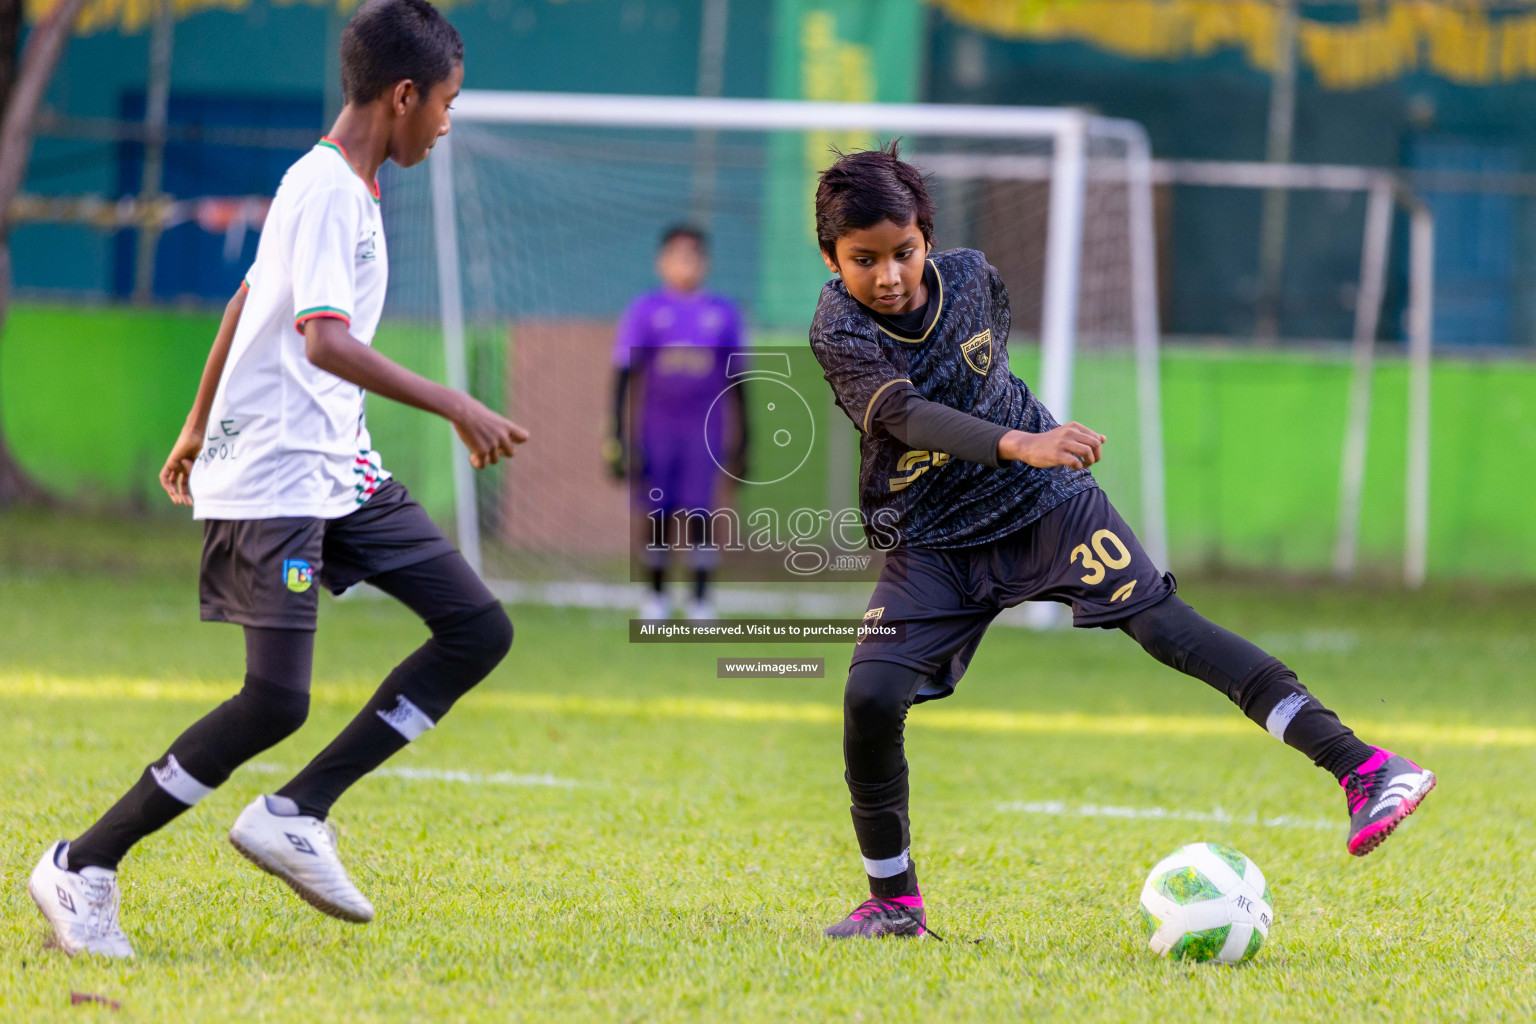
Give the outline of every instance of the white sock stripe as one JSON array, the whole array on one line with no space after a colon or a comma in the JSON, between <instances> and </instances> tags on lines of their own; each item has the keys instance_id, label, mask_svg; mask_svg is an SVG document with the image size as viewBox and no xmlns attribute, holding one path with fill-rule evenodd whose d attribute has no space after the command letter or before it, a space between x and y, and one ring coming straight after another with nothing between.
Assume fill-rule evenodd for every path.
<instances>
[{"instance_id":1,"label":"white sock stripe","mask_svg":"<svg viewBox=\"0 0 1536 1024\"><path fill-rule=\"evenodd\" d=\"M396 706L386 711L382 710L376 712L379 717L398 732L408 741L413 741L427 731L435 726L435 722L405 696L399 695Z\"/></svg>"},{"instance_id":2,"label":"white sock stripe","mask_svg":"<svg viewBox=\"0 0 1536 1024\"><path fill-rule=\"evenodd\" d=\"M905 850L896 857L878 860L872 860L868 858L862 858L866 873L869 877L882 878L891 877L905 872L909 865L909 851Z\"/></svg>"},{"instance_id":3,"label":"white sock stripe","mask_svg":"<svg viewBox=\"0 0 1536 1024\"><path fill-rule=\"evenodd\" d=\"M165 767L154 765L150 767L151 774L157 784L172 797L190 807L213 792L213 787L206 786L193 777L183 768L173 754L167 756Z\"/></svg>"},{"instance_id":4,"label":"white sock stripe","mask_svg":"<svg viewBox=\"0 0 1536 1024\"><path fill-rule=\"evenodd\" d=\"M1290 723L1309 702L1308 696L1301 693L1292 693L1276 704L1267 717L1266 722L1266 730L1278 740L1283 742L1286 729Z\"/></svg>"}]
</instances>

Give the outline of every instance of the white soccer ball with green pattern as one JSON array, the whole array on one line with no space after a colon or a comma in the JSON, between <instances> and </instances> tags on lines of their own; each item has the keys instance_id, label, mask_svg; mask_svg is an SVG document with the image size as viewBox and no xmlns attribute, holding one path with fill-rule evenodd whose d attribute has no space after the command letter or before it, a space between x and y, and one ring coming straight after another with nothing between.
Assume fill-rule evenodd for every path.
<instances>
[{"instance_id":1,"label":"white soccer ball with green pattern","mask_svg":"<svg viewBox=\"0 0 1536 1024\"><path fill-rule=\"evenodd\" d=\"M1195 961L1240 964L1252 958L1266 938L1274 916L1266 881L1258 866L1236 849L1213 843L1195 843L1184 846L1152 868L1141 893L1141 910L1149 930L1149 946L1157 955Z\"/></svg>"}]
</instances>

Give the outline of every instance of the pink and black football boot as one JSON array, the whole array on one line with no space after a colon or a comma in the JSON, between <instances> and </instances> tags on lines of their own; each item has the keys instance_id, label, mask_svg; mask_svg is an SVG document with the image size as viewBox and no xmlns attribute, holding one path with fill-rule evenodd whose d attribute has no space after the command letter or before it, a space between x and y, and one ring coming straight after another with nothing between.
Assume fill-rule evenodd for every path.
<instances>
[{"instance_id":1,"label":"pink and black football boot","mask_svg":"<svg viewBox=\"0 0 1536 1024\"><path fill-rule=\"evenodd\" d=\"M902 896L889 898L873 895L841 921L825 929L825 935L835 938L863 937L872 938L891 936L924 938L929 936L942 941L941 937L926 927L926 916L921 895Z\"/></svg>"},{"instance_id":2,"label":"pink and black football boot","mask_svg":"<svg viewBox=\"0 0 1536 1024\"><path fill-rule=\"evenodd\" d=\"M1407 759L1388 750L1376 748L1374 754L1341 780L1351 818L1347 844L1350 855L1364 856L1381 844L1408 815L1412 814L1436 783L1436 776Z\"/></svg>"}]
</instances>

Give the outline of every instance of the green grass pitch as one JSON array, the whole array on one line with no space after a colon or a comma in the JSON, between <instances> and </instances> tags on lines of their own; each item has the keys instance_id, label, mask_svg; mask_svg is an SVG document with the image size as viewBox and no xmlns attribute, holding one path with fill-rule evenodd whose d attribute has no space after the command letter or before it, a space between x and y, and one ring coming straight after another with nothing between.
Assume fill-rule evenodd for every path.
<instances>
[{"instance_id":1,"label":"green grass pitch","mask_svg":"<svg viewBox=\"0 0 1536 1024\"><path fill-rule=\"evenodd\" d=\"M621 614L517 607L512 657L439 726L337 805L343 857L380 912L367 928L326 919L238 857L223 835L239 808L321 747L425 630L388 601L323 602L311 721L124 862L124 923L140 956L124 966L44 951L42 922L24 891L27 872L47 841L82 829L184 725L237 688L243 671L239 630L195 621L196 531L16 516L0 519L0 850L0 1019L33 1021L984 1020L1530 1019L1536 1012L1536 789L1536 701L1532 697L1536 594L1446 588L1411 597L1380 590L1185 583L1183 595L1204 612L1272 648L1368 739L1403 750L1441 775L1438 791L1380 851L1360 861L1345 854L1343 801L1333 781L1244 719L1217 694L1154 663L1118 631L992 632L954 698L915 711L907 735L914 771L915 849L939 942L828 943L819 933L863 894L841 775L839 696L847 648L627 645ZM1183 842L1227 843L1255 859L1269 880L1278 919L1256 961L1236 970L1169 963L1147 952L1136 897L1149 867ZM829 678L778 682L714 679L716 655L824 655ZM123 1007L70 1006L70 992L102 994Z\"/></svg>"}]
</instances>

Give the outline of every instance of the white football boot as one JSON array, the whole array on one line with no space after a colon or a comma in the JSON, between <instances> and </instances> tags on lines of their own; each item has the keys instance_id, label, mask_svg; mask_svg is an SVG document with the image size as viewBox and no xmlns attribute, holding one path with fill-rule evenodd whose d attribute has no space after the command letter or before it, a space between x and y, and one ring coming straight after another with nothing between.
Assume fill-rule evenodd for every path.
<instances>
[{"instance_id":1,"label":"white football boot","mask_svg":"<svg viewBox=\"0 0 1536 1024\"><path fill-rule=\"evenodd\" d=\"M662 620L671 619L673 607L670 597L665 592L659 593L649 590L639 609L639 618L646 620Z\"/></svg>"},{"instance_id":2,"label":"white football boot","mask_svg":"<svg viewBox=\"0 0 1536 1024\"><path fill-rule=\"evenodd\" d=\"M714 606L708 599L700 600L696 599L689 602L686 613L687 619L693 621L713 620L718 615Z\"/></svg>"},{"instance_id":3,"label":"white football boot","mask_svg":"<svg viewBox=\"0 0 1536 1024\"><path fill-rule=\"evenodd\" d=\"M68 841L60 841L50 845L32 872L27 890L53 929L53 943L71 957L82 952L117 958L132 958L135 953L120 926L118 918L120 898L115 871L98 867L85 867L76 873L57 866L60 853L67 855Z\"/></svg>"},{"instance_id":4,"label":"white football boot","mask_svg":"<svg viewBox=\"0 0 1536 1024\"><path fill-rule=\"evenodd\" d=\"M376 913L371 903L352 883L338 857L334 829L325 821L300 814L286 815L273 813L269 805L273 797L258 796L238 817L229 834L230 843L243 855L263 870L282 880L310 905L331 916L354 923L368 923Z\"/></svg>"}]
</instances>

